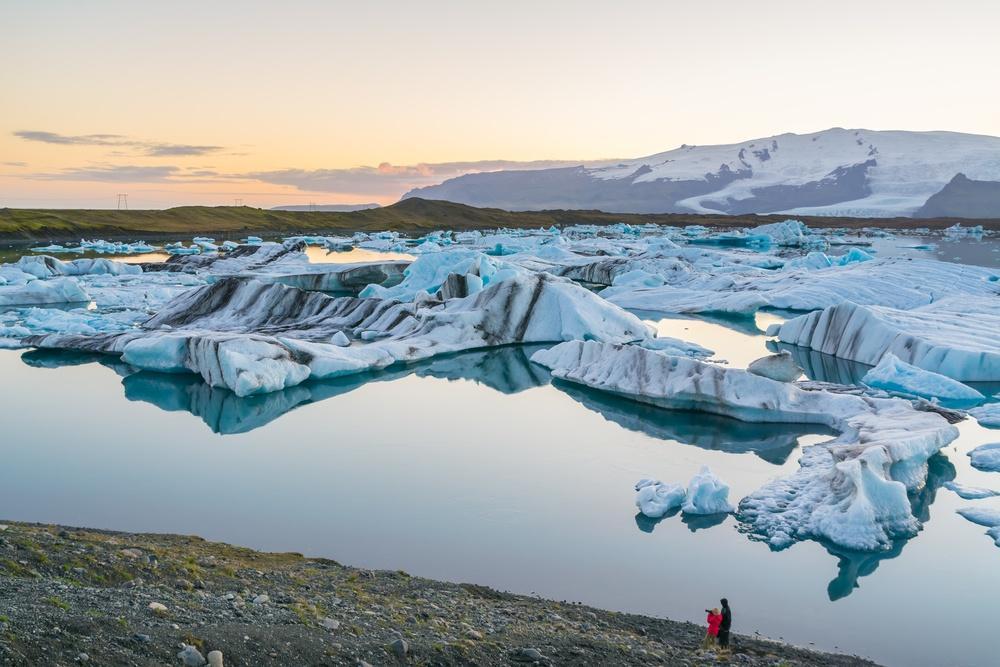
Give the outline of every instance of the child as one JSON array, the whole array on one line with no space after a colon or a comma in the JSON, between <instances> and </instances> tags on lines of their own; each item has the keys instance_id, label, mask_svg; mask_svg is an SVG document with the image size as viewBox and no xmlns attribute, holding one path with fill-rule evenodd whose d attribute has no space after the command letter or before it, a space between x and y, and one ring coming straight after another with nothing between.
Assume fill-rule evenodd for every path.
<instances>
[{"instance_id":1,"label":"child","mask_svg":"<svg viewBox=\"0 0 1000 667\"><path fill-rule=\"evenodd\" d=\"M707 623L708 625L705 637L701 645L703 649L715 648L720 625L723 619L717 607L710 610L706 610L707 614Z\"/></svg>"}]
</instances>

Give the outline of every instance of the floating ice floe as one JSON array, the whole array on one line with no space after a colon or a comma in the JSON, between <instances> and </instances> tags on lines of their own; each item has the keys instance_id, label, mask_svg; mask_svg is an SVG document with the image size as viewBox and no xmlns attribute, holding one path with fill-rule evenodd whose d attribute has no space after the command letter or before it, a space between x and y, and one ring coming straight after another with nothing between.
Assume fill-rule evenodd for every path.
<instances>
[{"instance_id":1,"label":"floating ice floe","mask_svg":"<svg viewBox=\"0 0 1000 667\"><path fill-rule=\"evenodd\" d=\"M978 487L972 487L949 481L944 484L944 487L952 491L962 498L968 500L983 499L1000 495L1000 492L989 489Z\"/></svg>"},{"instance_id":2,"label":"floating ice floe","mask_svg":"<svg viewBox=\"0 0 1000 667\"><path fill-rule=\"evenodd\" d=\"M635 502L641 513L650 518L660 518L672 511L680 508L684 501L686 494L686 489L682 485L665 483L658 480L644 479L635 484L636 495Z\"/></svg>"},{"instance_id":3,"label":"floating ice floe","mask_svg":"<svg viewBox=\"0 0 1000 667\"><path fill-rule=\"evenodd\" d=\"M972 409L968 411L971 416L975 418L980 425L989 428L1000 428L1000 402L994 402Z\"/></svg>"},{"instance_id":4,"label":"floating ice floe","mask_svg":"<svg viewBox=\"0 0 1000 667\"><path fill-rule=\"evenodd\" d=\"M846 302L768 327L767 335L776 335L780 341L812 349L838 357L871 365L877 365L888 352L906 363L960 381L1000 381L1000 299L995 296L990 299L951 298L909 310L878 306L867 306Z\"/></svg>"},{"instance_id":5,"label":"floating ice floe","mask_svg":"<svg viewBox=\"0 0 1000 667\"><path fill-rule=\"evenodd\" d=\"M887 352L878 364L863 377L861 382L870 387L901 395L938 399L949 404L974 404L986 399L981 393L962 383L940 374L922 369L902 361L891 352Z\"/></svg>"},{"instance_id":6,"label":"floating ice floe","mask_svg":"<svg viewBox=\"0 0 1000 667\"><path fill-rule=\"evenodd\" d=\"M994 472L1000 472L1000 442L981 445L969 452L972 466L983 471Z\"/></svg>"},{"instance_id":7,"label":"floating ice floe","mask_svg":"<svg viewBox=\"0 0 1000 667\"><path fill-rule=\"evenodd\" d=\"M842 433L839 438L804 449L798 472L771 482L742 500L737 515L746 531L766 541L774 548L783 548L800 539L823 539L851 549L874 550L887 548L894 539L915 535L921 522L913 515L906 491L919 488L926 480L928 458L958 436L958 430L938 414L916 410L910 402L900 399L881 399L819 391L808 391L737 369L730 369L686 358L664 356L637 346L589 341L572 341L535 353L531 360L550 368L554 377L665 408L703 411L755 422L791 422L824 424Z\"/></svg>"},{"instance_id":8,"label":"floating ice floe","mask_svg":"<svg viewBox=\"0 0 1000 667\"><path fill-rule=\"evenodd\" d=\"M241 396L280 390L310 378L321 379L383 367L399 361L415 361L441 354L509 344L553 342L578 338L615 341L644 340L652 335L640 319L610 304L572 282L543 274L520 274L466 297L440 301L428 295L414 302L346 297L334 298L281 285L229 278L179 296L140 328L120 334L89 336L56 334L28 339L36 347L71 349L120 354L123 360L137 368L168 372L196 372L214 386L228 387ZM363 332L377 332L378 341L346 347L328 342L344 331L361 340Z\"/></svg>"},{"instance_id":9,"label":"floating ice floe","mask_svg":"<svg viewBox=\"0 0 1000 667\"><path fill-rule=\"evenodd\" d=\"M963 508L956 511L962 516L973 523L987 527L987 535L994 540L997 546L1000 546L1000 510L989 508Z\"/></svg>"}]
</instances>

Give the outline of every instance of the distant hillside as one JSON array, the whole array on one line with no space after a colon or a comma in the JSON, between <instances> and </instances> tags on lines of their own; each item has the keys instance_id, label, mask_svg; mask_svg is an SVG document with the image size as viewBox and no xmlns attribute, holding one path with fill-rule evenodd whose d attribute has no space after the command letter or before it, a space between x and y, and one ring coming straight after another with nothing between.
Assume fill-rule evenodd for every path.
<instances>
[{"instance_id":1,"label":"distant hillside","mask_svg":"<svg viewBox=\"0 0 1000 667\"><path fill-rule=\"evenodd\" d=\"M1000 137L944 132L877 131L835 128L811 134L784 134L727 145L688 146L615 164L590 164L573 167L471 173L411 191L405 195L513 210L584 209L634 213L662 213L827 215L841 217L881 217L912 216L959 172L971 178L1000 183ZM1000 207L984 211L989 217L1000 217Z\"/></svg>"},{"instance_id":2,"label":"distant hillside","mask_svg":"<svg viewBox=\"0 0 1000 667\"><path fill-rule=\"evenodd\" d=\"M276 211L311 211L334 212L348 212L375 208L379 208L381 204L373 203L364 203L362 204L318 204L296 205L277 206L270 209Z\"/></svg>"},{"instance_id":3,"label":"distant hillside","mask_svg":"<svg viewBox=\"0 0 1000 667\"><path fill-rule=\"evenodd\" d=\"M979 218L995 218L1000 216L1000 182L971 180L961 173L955 176L941 191L933 195L914 215L919 218L949 217Z\"/></svg>"},{"instance_id":4,"label":"distant hillside","mask_svg":"<svg viewBox=\"0 0 1000 667\"><path fill-rule=\"evenodd\" d=\"M418 234L441 229L459 230L509 228L534 228L580 224L608 225L623 222L636 225L649 223L680 226L690 224L723 227L746 227L786 219L784 215L761 216L757 215L621 214L596 211L559 210L512 212L491 208L478 208L456 203L409 198L391 206L351 212L319 212L271 211L245 207L181 207L164 210L94 210L0 209L0 238L11 240L75 241L85 237L110 239L171 238L181 239L204 233L231 239L251 234L345 234L389 230ZM871 219L795 216L811 226L819 227L840 226L857 228L871 226L905 228L917 225L911 218ZM939 228L954 224L955 219L920 220L919 226ZM1000 229L1000 219L983 221L988 228Z\"/></svg>"}]
</instances>

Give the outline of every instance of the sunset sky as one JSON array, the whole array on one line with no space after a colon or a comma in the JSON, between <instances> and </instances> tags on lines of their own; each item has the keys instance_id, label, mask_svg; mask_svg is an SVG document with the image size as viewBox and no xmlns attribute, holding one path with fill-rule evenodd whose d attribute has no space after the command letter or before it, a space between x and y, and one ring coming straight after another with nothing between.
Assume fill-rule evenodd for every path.
<instances>
[{"instance_id":1,"label":"sunset sky","mask_svg":"<svg viewBox=\"0 0 1000 667\"><path fill-rule=\"evenodd\" d=\"M0 207L115 207L116 193L127 192L131 208L159 208L183 204L232 204L237 197L250 205L395 201L404 191L472 170L507 168L520 161L539 161L538 166L650 154L688 144L726 143L787 132L810 132L835 126L877 129L944 130L1000 135L999 39L1000 3L987 0L784 1L488 2L113 2L0 0Z\"/></svg>"}]
</instances>

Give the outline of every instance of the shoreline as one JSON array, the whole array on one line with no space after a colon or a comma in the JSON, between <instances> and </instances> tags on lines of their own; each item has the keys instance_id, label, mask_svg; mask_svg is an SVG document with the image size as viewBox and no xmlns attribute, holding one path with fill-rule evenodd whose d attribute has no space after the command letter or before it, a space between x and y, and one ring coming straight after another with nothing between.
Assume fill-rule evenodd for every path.
<instances>
[{"instance_id":1,"label":"shoreline","mask_svg":"<svg viewBox=\"0 0 1000 667\"><path fill-rule=\"evenodd\" d=\"M398 572L369 570L293 553L267 553L188 536L112 531L0 520L0 665L63 664L181 664L181 643L195 647L201 656L221 650L227 665L547 664L600 665L692 665L874 666L874 662L855 656L816 652L775 641L733 634L731 658L717 662L715 653L697 650L705 630L699 625L502 592L478 585L440 582Z\"/></svg>"}]
</instances>

